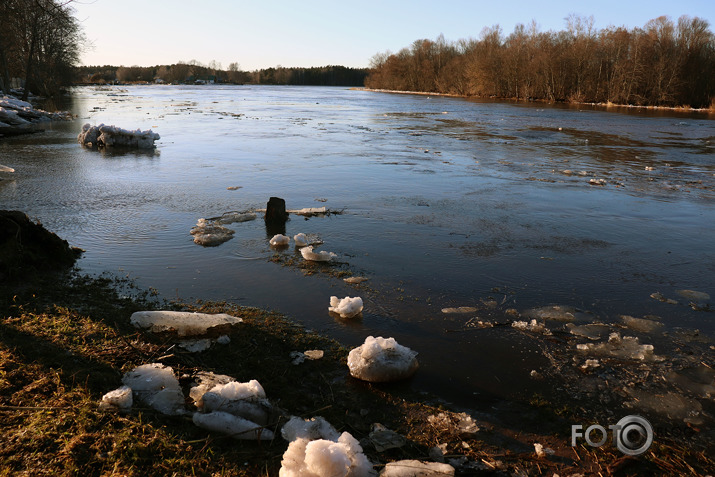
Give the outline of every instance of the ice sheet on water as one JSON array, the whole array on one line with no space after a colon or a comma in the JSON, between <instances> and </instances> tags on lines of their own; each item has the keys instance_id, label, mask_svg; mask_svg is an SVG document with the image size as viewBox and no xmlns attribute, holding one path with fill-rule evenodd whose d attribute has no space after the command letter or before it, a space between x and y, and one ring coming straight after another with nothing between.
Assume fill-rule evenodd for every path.
<instances>
[{"instance_id":1,"label":"ice sheet on water","mask_svg":"<svg viewBox=\"0 0 715 477\"><path fill-rule=\"evenodd\" d=\"M668 382L673 384L684 391L692 394L700 398L711 398L715 397L715 370L704 364L687 368L677 371L671 371L667 373L665 377Z\"/></svg>"},{"instance_id":2,"label":"ice sheet on water","mask_svg":"<svg viewBox=\"0 0 715 477\"><path fill-rule=\"evenodd\" d=\"M592 324L576 325L572 323L567 323L566 326L570 333L576 336L583 337L593 340L600 340L604 335L610 331L610 326L603 324Z\"/></svg>"},{"instance_id":3,"label":"ice sheet on water","mask_svg":"<svg viewBox=\"0 0 715 477\"><path fill-rule=\"evenodd\" d=\"M330 301L329 311L340 315L341 318L352 318L360 314L363 310L363 302L361 297L345 297L341 300L336 296L331 296Z\"/></svg>"},{"instance_id":4,"label":"ice sheet on water","mask_svg":"<svg viewBox=\"0 0 715 477\"><path fill-rule=\"evenodd\" d=\"M546 335L550 335L551 331L547 328L546 328L544 323L539 323L536 319L532 319L530 322L522 321L514 321L511 325L512 327L523 331L527 331L537 333L542 333Z\"/></svg>"},{"instance_id":5,"label":"ice sheet on water","mask_svg":"<svg viewBox=\"0 0 715 477\"><path fill-rule=\"evenodd\" d=\"M566 322L571 322L576 320L580 313L576 308L570 306L554 305L552 306L546 306L530 309L523 312L523 316L529 318L533 319Z\"/></svg>"},{"instance_id":6,"label":"ice sheet on water","mask_svg":"<svg viewBox=\"0 0 715 477\"><path fill-rule=\"evenodd\" d=\"M368 336L362 345L351 350L348 356L348 367L352 376L365 381L374 382L386 382L404 379L415 373L418 367L417 352L397 343L394 338L388 338Z\"/></svg>"},{"instance_id":7,"label":"ice sheet on water","mask_svg":"<svg viewBox=\"0 0 715 477\"><path fill-rule=\"evenodd\" d=\"M203 218L200 218L195 226L191 229L190 234L194 236L193 241L197 244L204 246L217 246L233 238L235 231L232 230Z\"/></svg>"},{"instance_id":8,"label":"ice sheet on water","mask_svg":"<svg viewBox=\"0 0 715 477\"><path fill-rule=\"evenodd\" d=\"M469 313L477 312L477 308L473 307L466 306L462 306L460 307L455 307L443 308L441 311L446 314Z\"/></svg>"},{"instance_id":9,"label":"ice sheet on water","mask_svg":"<svg viewBox=\"0 0 715 477\"><path fill-rule=\"evenodd\" d=\"M191 312L165 311L144 311L136 312L131 315L130 321L135 327L147 329L155 333L170 331L174 332L179 336L202 336L215 329L221 330L242 322L242 319L234 316L222 313L218 314L212 314Z\"/></svg>"},{"instance_id":10,"label":"ice sheet on water","mask_svg":"<svg viewBox=\"0 0 715 477\"><path fill-rule=\"evenodd\" d=\"M644 361L661 361L662 358L654 354L654 349L653 345L647 344L640 344L638 338L627 336L621 337L620 333L614 332L609 335L608 341L599 343L577 344L577 350L586 355L613 358L632 359Z\"/></svg>"},{"instance_id":11,"label":"ice sheet on water","mask_svg":"<svg viewBox=\"0 0 715 477\"><path fill-rule=\"evenodd\" d=\"M311 216L325 215L329 211L324 207L312 208L292 209L288 209L286 212L297 215L306 216L310 217Z\"/></svg>"},{"instance_id":12,"label":"ice sheet on water","mask_svg":"<svg viewBox=\"0 0 715 477\"><path fill-rule=\"evenodd\" d=\"M251 212L227 212L218 217L213 220L214 224L223 225L234 223L251 221L256 219L256 214Z\"/></svg>"},{"instance_id":13,"label":"ice sheet on water","mask_svg":"<svg viewBox=\"0 0 715 477\"><path fill-rule=\"evenodd\" d=\"M651 390L627 388L626 391L633 400L625 403L628 407L655 412L664 416L672 420L677 420L692 424L698 425L702 423L702 404L695 399L690 398L678 393L672 392L656 393Z\"/></svg>"},{"instance_id":14,"label":"ice sheet on water","mask_svg":"<svg viewBox=\"0 0 715 477\"><path fill-rule=\"evenodd\" d=\"M657 331L663 327L663 323L656 320L657 317L647 318L638 318L628 315L621 315L620 317L624 324L629 328L633 330L647 333L651 333Z\"/></svg>"},{"instance_id":15,"label":"ice sheet on water","mask_svg":"<svg viewBox=\"0 0 715 477\"><path fill-rule=\"evenodd\" d=\"M692 290L684 289L679 290L675 290L677 294L692 301L700 303L706 303L710 300L710 296L708 293Z\"/></svg>"}]
</instances>

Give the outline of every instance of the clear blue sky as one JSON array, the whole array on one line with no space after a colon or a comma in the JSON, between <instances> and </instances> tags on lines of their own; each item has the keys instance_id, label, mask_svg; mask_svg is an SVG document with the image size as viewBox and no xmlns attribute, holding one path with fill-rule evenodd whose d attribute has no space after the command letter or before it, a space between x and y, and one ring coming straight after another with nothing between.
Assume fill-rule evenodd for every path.
<instances>
[{"instance_id":1,"label":"clear blue sky","mask_svg":"<svg viewBox=\"0 0 715 477\"><path fill-rule=\"evenodd\" d=\"M84 65L106 64L147 66L195 60L205 64L215 59L225 68L232 62L238 62L244 71L275 66L319 66L333 64L365 68L374 54L387 51L396 52L420 38L434 39L442 33L448 41L478 37L483 28L499 24L507 35L519 23L528 24L534 19L543 31L565 29L565 18L571 13L594 17L596 29L610 26L641 27L649 20L665 14L675 20L682 15L697 16L707 20L715 32L715 0L601 0L597 2L517 0L468 1L464 0L413 0L401 1L279 0L80 0L74 4L76 15L92 45L81 56Z\"/></svg>"}]
</instances>

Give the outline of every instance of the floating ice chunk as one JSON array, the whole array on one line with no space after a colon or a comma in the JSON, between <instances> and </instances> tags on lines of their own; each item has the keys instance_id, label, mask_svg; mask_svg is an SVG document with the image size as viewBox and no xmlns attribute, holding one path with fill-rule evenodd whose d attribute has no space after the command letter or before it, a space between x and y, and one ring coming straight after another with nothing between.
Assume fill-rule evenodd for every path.
<instances>
[{"instance_id":1,"label":"floating ice chunk","mask_svg":"<svg viewBox=\"0 0 715 477\"><path fill-rule=\"evenodd\" d=\"M433 462L425 462L417 460L403 460L387 463L379 477L433 477L454 476L456 470L451 465L443 463Z\"/></svg>"},{"instance_id":2,"label":"floating ice chunk","mask_svg":"<svg viewBox=\"0 0 715 477\"><path fill-rule=\"evenodd\" d=\"M362 277L349 277L342 280L346 282L346 283L353 284L359 284L363 282L368 280L368 278Z\"/></svg>"},{"instance_id":3,"label":"floating ice chunk","mask_svg":"<svg viewBox=\"0 0 715 477\"><path fill-rule=\"evenodd\" d=\"M590 185L602 186L606 185L607 181L604 179L597 178L593 178L588 181Z\"/></svg>"},{"instance_id":4,"label":"floating ice chunk","mask_svg":"<svg viewBox=\"0 0 715 477\"><path fill-rule=\"evenodd\" d=\"M283 456L282 465L279 473L279 477L366 477L377 475L358 442L351 434L345 432L335 441L322 439L310 441L303 438L299 438L291 442Z\"/></svg>"},{"instance_id":5,"label":"floating ice chunk","mask_svg":"<svg viewBox=\"0 0 715 477\"><path fill-rule=\"evenodd\" d=\"M362 312L363 308L363 302L361 297L346 297L342 299L338 299L336 296L331 296L330 301L329 311L335 313L339 314L341 318L353 318Z\"/></svg>"},{"instance_id":6,"label":"floating ice chunk","mask_svg":"<svg viewBox=\"0 0 715 477\"><path fill-rule=\"evenodd\" d=\"M190 233L194 236L194 242L203 246L217 246L233 238L234 231L220 225L212 223L201 217L197 222L197 225L191 229Z\"/></svg>"},{"instance_id":7,"label":"floating ice chunk","mask_svg":"<svg viewBox=\"0 0 715 477\"><path fill-rule=\"evenodd\" d=\"M178 380L175 376L172 368L159 363L152 363L139 366L128 372L122 378L123 384L131 388L137 399L164 414L175 415L184 414L184 396L181 390Z\"/></svg>"},{"instance_id":8,"label":"floating ice chunk","mask_svg":"<svg viewBox=\"0 0 715 477\"><path fill-rule=\"evenodd\" d=\"M317 208L290 209L285 212L291 213L296 215L307 216L313 216L326 214L328 212L325 206Z\"/></svg>"},{"instance_id":9,"label":"floating ice chunk","mask_svg":"<svg viewBox=\"0 0 715 477\"><path fill-rule=\"evenodd\" d=\"M565 325L569 332L574 335L587 338L593 340L598 340L602 338L604 334L610 331L610 326L603 324L593 324L575 325L572 323L568 323Z\"/></svg>"},{"instance_id":10,"label":"floating ice chunk","mask_svg":"<svg viewBox=\"0 0 715 477\"><path fill-rule=\"evenodd\" d=\"M645 166L644 170L647 171L654 171L654 167L650 166Z\"/></svg>"},{"instance_id":11,"label":"floating ice chunk","mask_svg":"<svg viewBox=\"0 0 715 477\"><path fill-rule=\"evenodd\" d=\"M710 398L715 397L715 370L704 364L702 364L696 367L686 368L677 372L671 371L665 375L667 381L674 384L684 391L692 393L698 397L703 398Z\"/></svg>"},{"instance_id":12,"label":"floating ice chunk","mask_svg":"<svg viewBox=\"0 0 715 477\"><path fill-rule=\"evenodd\" d=\"M296 248L297 247L304 247L308 246L307 236L303 233L299 233L293 236Z\"/></svg>"},{"instance_id":13,"label":"floating ice chunk","mask_svg":"<svg viewBox=\"0 0 715 477\"><path fill-rule=\"evenodd\" d=\"M291 442L299 438L310 440L322 439L336 441L340 435L333 426L322 417L318 416L311 419L303 419L294 415L281 429L281 434L286 441Z\"/></svg>"},{"instance_id":14,"label":"floating ice chunk","mask_svg":"<svg viewBox=\"0 0 715 477\"><path fill-rule=\"evenodd\" d=\"M302 255L305 260L314 261L320 261L327 262L331 261L337 257L336 253L324 251L317 252L313 252L313 246L307 246L300 249Z\"/></svg>"},{"instance_id":15,"label":"floating ice chunk","mask_svg":"<svg viewBox=\"0 0 715 477\"><path fill-rule=\"evenodd\" d=\"M583 353L597 356L628 359L633 359L645 361L660 361L662 358L654 354L654 349L653 345L647 344L641 345L637 337L628 337L630 336L621 337L620 333L615 332L610 334L609 338L607 342L583 344L578 344L577 349Z\"/></svg>"},{"instance_id":16,"label":"floating ice chunk","mask_svg":"<svg viewBox=\"0 0 715 477\"><path fill-rule=\"evenodd\" d=\"M554 454L554 450L549 448L545 448L542 444L538 443L534 443L535 455L536 453L537 457L542 458L546 456L547 455L552 455Z\"/></svg>"},{"instance_id":17,"label":"floating ice chunk","mask_svg":"<svg viewBox=\"0 0 715 477\"><path fill-rule=\"evenodd\" d=\"M446 314L461 313L472 313L477 311L477 308L473 307L461 306L463 307L449 308L443 308L441 311Z\"/></svg>"},{"instance_id":18,"label":"floating ice chunk","mask_svg":"<svg viewBox=\"0 0 715 477\"><path fill-rule=\"evenodd\" d=\"M551 334L550 330L546 328L544 323L539 323L536 319L532 319L530 322L522 321L515 321L511 323L512 327L520 330L527 331L549 335Z\"/></svg>"},{"instance_id":19,"label":"floating ice chunk","mask_svg":"<svg viewBox=\"0 0 715 477\"><path fill-rule=\"evenodd\" d=\"M600 367L600 363L598 359L587 359L583 365L581 365L581 369L585 370L583 371L594 369L598 367Z\"/></svg>"},{"instance_id":20,"label":"floating ice chunk","mask_svg":"<svg viewBox=\"0 0 715 477\"><path fill-rule=\"evenodd\" d=\"M404 446L407 442L405 437L387 428L378 422L372 425L371 431L369 434L369 438L375 448L379 452L383 452L383 451Z\"/></svg>"},{"instance_id":21,"label":"floating ice chunk","mask_svg":"<svg viewBox=\"0 0 715 477\"><path fill-rule=\"evenodd\" d=\"M0 172L5 172L12 173L16 171L13 168L6 166L0 164Z\"/></svg>"},{"instance_id":22,"label":"floating ice chunk","mask_svg":"<svg viewBox=\"0 0 715 477\"><path fill-rule=\"evenodd\" d=\"M132 131L113 126L101 124L98 126L91 126L88 122L82 126L82 130L78 136L78 142L84 146L93 147L109 147L113 146L137 148L142 149L150 149L155 147L154 142L160 138L160 135L150 130L142 131L139 129Z\"/></svg>"},{"instance_id":23,"label":"floating ice chunk","mask_svg":"<svg viewBox=\"0 0 715 477\"><path fill-rule=\"evenodd\" d=\"M240 318L223 313L219 314L211 314L190 312L168 311L140 311L132 314L130 320L133 325L138 328L148 328L155 333L167 331L171 331L176 332L178 336L198 336L207 334L210 331L216 332L223 331L231 326L244 321Z\"/></svg>"},{"instance_id":24,"label":"floating ice chunk","mask_svg":"<svg viewBox=\"0 0 715 477\"><path fill-rule=\"evenodd\" d=\"M633 317L628 315L621 315L620 317L625 325L632 330L649 333L656 331L664 326L661 322L652 319L638 318Z\"/></svg>"},{"instance_id":25,"label":"floating ice chunk","mask_svg":"<svg viewBox=\"0 0 715 477\"><path fill-rule=\"evenodd\" d=\"M324 354L324 350L307 350L303 353L307 359L313 360L317 360L323 358Z\"/></svg>"},{"instance_id":26,"label":"floating ice chunk","mask_svg":"<svg viewBox=\"0 0 715 477\"><path fill-rule=\"evenodd\" d=\"M451 414L443 413L428 416L427 421L441 433L448 433L457 436L465 435L467 436L471 436L479 432L479 427L470 414L464 413Z\"/></svg>"},{"instance_id":27,"label":"floating ice chunk","mask_svg":"<svg viewBox=\"0 0 715 477\"><path fill-rule=\"evenodd\" d=\"M363 345L351 350L348 356L348 366L352 377L371 382L385 382L403 379L412 375L418 369L417 353L410 349L397 343L394 338L388 338L368 336Z\"/></svg>"},{"instance_id":28,"label":"floating ice chunk","mask_svg":"<svg viewBox=\"0 0 715 477\"><path fill-rule=\"evenodd\" d=\"M280 234L276 234L271 238L269 242L271 246L276 247L284 247L288 246L290 242L290 238L284 235Z\"/></svg>"},{"instance_id":29,"label":"floating ice chunk","mask_svg":"<svg viewBox=\"0 0 715 477\"><path fill-rule=\"evenodd\" d=\"M693 301L698 302L704 303L710 300L710 295L706 293L692 290L682 289L684 290L676 290L676 293L683 297Z\"/></svg>"},{"instance_id":30,"label":"floating ice chunk","mask_svg":"<svg viewBox=\"0 0 715 477\"><path fill-rule=\"evenodd\" d=\"M193 421L195 425L207 430L226 434L236 439L249 440L259 439L260 440L272 440L274 436L273 432L258 425L256 423L241 417L235 416L226 412L216 411L203 414L205 413L196 412L193 416Z\"/></svg>"},{"instance_id":31,"label":"floating ice chunk","mask_svg":"<svg viewBox=\"0 0 715 477\"><path fill-rule=\"evenodd\" d=\"M108 410L113 409L126 410L132 407L133 401L131 388L125 385L124 385L116 389L105 394L102 398L100 405L100 409Z\"/></svg>"},{"instance_id":32,"label":"floating ice chunk","mask_svg":"<svg viewBox=\"0 0 715 477\"><path fill-rule=\"evenodd\" d=\"M526 317L536 319L566 322L574 321L578 312L576 308L568 306L555 305L553 306L546 306L527 310L522 314Z\"/></svg>"},{"instance_id":33,"label":"floating ice chunk","mask_svg":"<svg viewBox=\"0 0 715 477\"><path fill-rule=\"evenodd\" d=\"M650 295L650 297L662 302L663 302L670 304L677 304L679 303L675 300L670 298L667 298L659 292L655 292Z\"/></svg>"}]
</instances>

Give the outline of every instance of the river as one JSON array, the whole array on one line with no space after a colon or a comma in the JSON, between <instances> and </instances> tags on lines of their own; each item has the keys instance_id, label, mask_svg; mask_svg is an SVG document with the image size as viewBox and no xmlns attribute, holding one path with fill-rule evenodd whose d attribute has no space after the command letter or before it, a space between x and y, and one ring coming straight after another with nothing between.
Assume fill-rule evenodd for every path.
<instances>
[{"instance_id":1,"label":"river","mask_svg":"<svg viewBox=\"0 0 715 477\"><path fill-rule=\"evenodd\" d=\"M420 370L409 384L467 407L494 399L528 399L535 393L555 393L553 382L533 379L532 371L550 366L539 339L508 325L517 315L535 307L558 305L576 307L575 324L598 322L655 346L655 352L671 353L667 338L680 330L697 330L712 344L715 323L706 298L693 308L679 289L715 294L715 121L703 113L467 100L458 98L389 94L340 88L247 86L153 86L76 87L68 103L77 120L52 123L44 133L0 140L0 162L17 170L0 182L0 208L22 210L71 243L86 250L78 265L91 274L107 271L136 279L141 287L155 287L164 298L224 300L277 310L310 328L356 346L368 335L389 336L419 352ZM189 232L199 218L264 207L270 196L284 197L289 209L324 206L340 214L306 219L295 215L287 224L288 236L303 232L324 242L320 248L339 255L334 269L370 278L358 287L325 272L308 276L297 266L278 263L300 255L293 249L274 251L262 220L231 224L235 238L215 248L195 245ZM76 135L84 122L154 130L161 135L155 151L95 151L77 145ZM366 302L362 318L347 322L328 315L329 296L361 296ZM623 326L620 315L656 316L662 331L640 334ZM476 307L469 313L442 313L443 307ZM569 334L561 321L547 321L550 330ZM678 303L664 302L650 296L657 293Z\"/></svg>"}]
</instances>

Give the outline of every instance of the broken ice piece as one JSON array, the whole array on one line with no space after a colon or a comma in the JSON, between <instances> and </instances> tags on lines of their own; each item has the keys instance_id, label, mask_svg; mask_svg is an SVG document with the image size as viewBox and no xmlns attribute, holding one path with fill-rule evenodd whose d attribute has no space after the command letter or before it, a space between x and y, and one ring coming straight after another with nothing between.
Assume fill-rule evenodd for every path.
<instances>
[{"instance_id":1,"label":"broken ice piece","mask_svg":"<svg viewBox=\"0 0 715 477\"><path fill-rule=\"evenodd\" d=\"M387 463L379 477L427 477L431 476L446 477L453 477L455 473L455 468L448 464L435 462L425 462L417 460L403 460Z\"/></svg>"},{"instance_id":2,"label":"broken ice piece","mask_svg":"<svg viewBox=\"0 0 715 477\"><path fill-rule=\"evenodd\" d=\"M185 340L178 342L178 346L187 351L191 353L201 352L206 350L210 348L213 343L212 339L204 338L205 339Z\"/></svg>"},{"instance_id":3,"label":"broken ice piece","mask_svg":"<svg viewBox=\"0 0 715 477\"><path fill-rule=\"evenodd\" d=\"M346 283L353 284L358 284L368 280L368 278L362 277L349 277L342 280L346 282Z\"/></svg>"},{"instance_id":4,"label":"broken ice piece","mask_svg":"<svg viewBox=\"0 0 715 477\"><path fill-rule=\"evenodd\" d=\"M342 300L335 296L331 296L330 301L329 311L335 313L339 314L341 318L353 318L362 312L363 308L363 302L361 297L344 297Z\"/></svg>"},{"instance_id":5,"label":"broken ice piece","mask_svg":"<svg viewBox=\"0 0 715 477\"><path fill-rule=\"evenodd\" d=\"M460 307L443 308L441 311L446 314L459 313L472 313L477 311L477 308L473 307L464 306Z\"/></svg>"},{"instance_id":6,"label":"broken ice piece","mask_svg":"<svg viewBox=\"0 0 715 477\"><path fill-rule=\"evenodd\" d=\"M523 314L523 316L529 318L547 320L565 322L570 322L575 320L578 312L576 308L569 306L555 305L553 306L547 306L526 310Z\"/></svg>"},{"instance_id":7,"label":"broken ice piece","mask_svg":"<svg viewBox=\"0 0 715 477\"><path fill-rule=\"evenodd\" d=\"M172 368L159 363L152 363L139 366L124 374L122 380L123 384L131 388L134 394L139 400L164 414L171 415L179 415L184 413L184 397L178 380L175 376Z\"/></svg>"},{"instance_id":8,"label":"broken ice piece","mask_svg":"<svg viewBox=\"0 0 715 477\"><path fill-rule=\"evenodd\" d=\"M304 353L297 351L293 351L289 353L289 357L292 359L291 364L296 365L302 364L305 360L306 357Z\"/></svg>"},{"instance_id":9,"label":"broken ice piece","mask_svg":"<svg viewBox=\"0 0 715 477\"><path fill-rule=\"evenodd\" d=\"M606 185L607 181L605 179L597 178L593 178L588 181L590 185L602 186Z\"/></svg>"},{"instance_id":10,"label":"broken ice piece","mask_svg":"<svg viewBox=\"0 0 715 477\"><path fill-rule=\"evenodd\" d=\"M650 295L650 297L655 299L659 301L671 304L675 304L679 303L677 301L673 299L667 298L664 296L659 292L655 292Z\"/></svg>"},{"instance_id":11,"label":"broken ice piece","mask_svg":"<svg viewBox=\"0 0 715 477\"><path fill-rule=\"evenodd\" d=\"M217 329L215 330L223 329L242 322L242 319L228 314L211 314L190 312L168 311L141 311L131 314L130 321L136 328L148 328L155 333L170 331L176 332L178 336L189 336L204 335L210 330Z\"/></svg>"},{"instance_id":12,"label":"broken ice piece","mask_svg":"<svg viewBox=\"0 0 715 477\"><path fill-rule=\"evenodd\" d=\"M121 410L126 410L132 407L133 401L131 388L125 385L107 393L102 397L99 408L103 410L112 410L116 409Z\"/></svg>"},{"instance_id":13,"label":"broken ice piece","mask_svg":"<svg viewBox=\"0 0 715 477\"><path fill-rule=\"evenodd\" d=\"M281 434L286 441L291 442L299 438L310 440L322 439L336 441L340 435L333 426L322 417L318 416L308 419L303 419L294 415L281 429Z\"/></svg>"},{"instance_id":14,"label":"broken ice piece","mask_svg":"<svg viewBox=\"0 0 715 477\"><path fill-rule=\"evenodd\" d=\"M376 475L372 465L363 452L362 448L356 439L349 432L345 432L334 440L321 439L313 440L298 438L291 442L283 456L279 473L280 477L307 477L338 476L371 477Z\"/></svg>"},{"instance_id":15,"label":"broken ice piece","mask_svg":"<svg viewBox=\"0 0 715 477\"><path fill-rule=\"evenodd\" d=\"M338 255L332 252L323 251L317 252L313 252L313 246L306 246L300 249L302 255L305 260L312 261L317 261L328 262L334 260Z\"/></svg>"},{"instance_id":16,"label":"broken ice piece","mask_svg":"<svg viewBox=\"0 0 715 477\"><path fill-rule=\"evenodd\" d=\"M664 326L661 322L652 319L638 318L633 317L629 315L621 315L620 317L625 325L632 330L649 333L656 331Z\"/></svg>"},{"instance_id":17,"label":"broken ice piece","mask_svg":"<svg viewBox=\"0 0 715 477\"><path fill-rule=\"evenodd\" d=\"M253 440L257 439L264 440L272 440L274 436L273 432L258 425L256 423L241 417L235 416L226 412L218 411L206 413L195 412L193 416L193 422L197 426L210 431L219 432L226 434L236 439L249 440Z\"/></svg>"},{"instance_id":18,"label":"broken ice piece","mask_svg":"<svg viewBox=\"0 0 715 477\"><path fill-rule=\"evenodd\" d=\"M514 328L524 331L528 331L538 333L542 333L546 335L550 335L552 333L546 328L544 323L538 323L534 318L530 322L522 321L513 321L511 325Z\"/></svg>"},{"instance_id":19,"label":"broken ice piece","mask_svg":"<svg viewBox=\"0 0 715 477\"><path fill-rule=\"evenodd\" d=\"M284 247L289 245L290 241L289 237L286 236L281 234L276 234L271 238L269 242L271 246L276 247Z\"/></svg>"},{"instance_id":20,"label":"broken ice piece","mask_svg":"<svg viewBox=\"0 0 715 477\"><path fill-rule=\"evenodd\" d=\"M598 367L600 367L600 363L598 359L587 359L583 365L581 367L584 371L587 370L594 369Z\"/></svg>"},{"instance_id":21,"label":"broken ice piece","mask_svg":"<svg viewBox=\"0 0 715 477\"><path fill-rule=\"evenodd\" d=\"M389 449L398 448L404 446L407 442L405 437L387 428L383 425L379 423L373 423L371 432L369 434L369 438L378 453Z\"/></svg>"},{"instance_id":22,"label":"broken ice piece","mask_svg":"<svg viewBox=\"0 0 715 477\"><path fill-rule=\"evenodd\" d=\"M676 290L677 294L695 302L704 303L710 300L710 295L706 293L692 290L682 289L684 290Z\"/></svg>"},{"instance_id":23,"label":"broken ice piece","mask_svg":"<svg viewBox=\"0 0 715 477\"><path fill-rule=\"evenodd\" d=\"M308 241L306 235L303 233L299 233L293 236L293 238L295 243L295 246L300 248L303 247L308 246Z\"/></svg>"},{"instance_id":24,"label":"broken ice piece","mask_svg":"<svg viewBox=\"0 0 715 477\"><path fill-rule=\"evenodd\" d=\"M407 378L416 372L418 365L416 352L397 343L394 338L388 338L368 336L362 345L350 351L347 361L351 376L368 382L383 382L394 381Z\"/></svg>"},{"instance_id":25,"label":"broken ice piece","mask_svg":"<svg viewBox=\"0 0 715 477\"><path fill-rule=\"evenodd\" d=\"M647 344L641 345L637 337L632 337L628 336L622 337L619 333L615 332L610 334L607 342L580 344L577 345L577 349L582 352L597 356L616 358L631 359L646 361L660 361L662 358L654 354L654 349L653 345Z\"/></svg>"},{"instance_id":26,"label":"broken ice piece","mask_svg":"<svg viewBox=\"0 0 715 477\"><path fill-rule=\"evenodd\" d=\"M324 350L307 350L302 354L308 359L313 360L317 360L323 358L324 354Z\"/></svg>"},{"instance_id":27,"label":"broken ice piece","mask_svg":"<svg viewBox=\"0 0 715 477\"><path fill-rule=\"evenodd\" d=\"M610 327L608 325L600 324L587 324L578 326L568 322L565 326L569 331L573 335L587 338L593 340L597 340L601 339L606 332L610 331Z\"/></svg>"},{"instance_id":28,"label":"broken ice piece","mask_svg":"<svg viewBox=\"0 0 715 477\"><path fill-rule=\"evenodd\" d=\"M323 206L324 207L313 208L291 209L287 210L286 212L297 215L305 216L309 217L318 215L322 215L327 213L327 209Z\"/></svg>"},{"instance_id":29,"label":"broken ice piece","mask_svg":"<svg viewBox=\"0 0 715 477\"><path fill-rule=\"evenodd\" d=\"M535 455L536 453L537 457L543 458L547 455L552 455L554 454L554 450L549 448L545 448L542 444L538 443L534 443Z\"/></svg>"}]
</instances>

